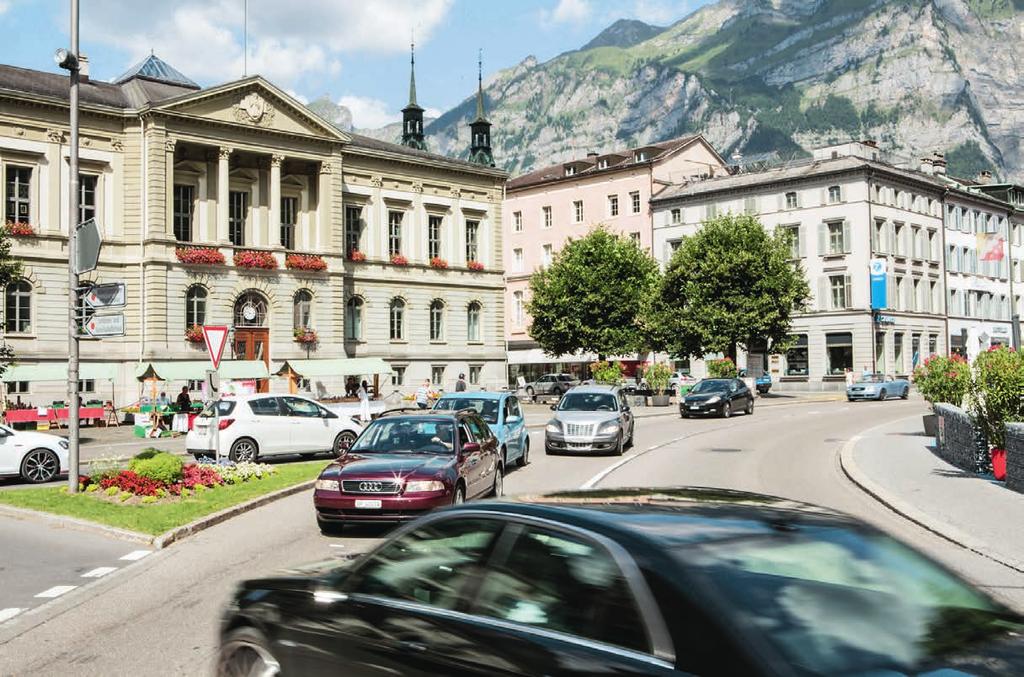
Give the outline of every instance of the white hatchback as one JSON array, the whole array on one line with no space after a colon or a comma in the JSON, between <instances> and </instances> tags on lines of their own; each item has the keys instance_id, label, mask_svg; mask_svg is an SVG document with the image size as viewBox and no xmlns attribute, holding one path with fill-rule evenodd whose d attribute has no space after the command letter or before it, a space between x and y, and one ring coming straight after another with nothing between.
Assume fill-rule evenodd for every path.
<instances>
[{"instance_id":1,"label":"white hatchback","mask_svg":"<svg viewBox=\"0 0 1024 677\"><path fill-rule=\"evenodd\" d=\"M9 427L0 425L0 477L19 476L29 483L43 483L55 480L60 473L66 473L68 469L68 442L63 438L55 435L30 431L17 431Z\"/></svg>"},{"instance_id":2,"label":"white hatchback","mask_svg":"<svg viewBox=\"0 0 1024 677\"><path fill-rule=\"evenodd\" d=\"M199 416L194 419L193 428L186 436L186 450L197 458L214 456L216 452L215 439L219 447L220 453L235 462L252 461L271 455L298 454L310 456L326 452L340 454L351 445L362 431L362 426L349 417L335 413L313 400L295 395L258 394L226 398L218 401L218 424L214 425L214 403L209 403Z\"/></svg>"}]
</instances>

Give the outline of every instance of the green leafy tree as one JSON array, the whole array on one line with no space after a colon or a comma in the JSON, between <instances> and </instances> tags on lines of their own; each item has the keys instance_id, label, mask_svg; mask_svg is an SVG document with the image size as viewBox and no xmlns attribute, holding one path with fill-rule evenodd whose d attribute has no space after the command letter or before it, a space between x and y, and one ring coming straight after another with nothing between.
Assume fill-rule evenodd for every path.
<instances>
[{"instance_id":1,"label":"green leafy tree","mask_svg":"<svg viewBox=\"0 0 1024 677\"><path fill-rule=\"evenodd\" d=\"M738 345L748 346L753 342L767 342L775 352L785 349L790 338L790 325L793 314L805 308L809 297L809 287L802 269L791 262L789 240L780 232L770 236L756 217L727 215L705 223L695 235L684 240L667 267L655 302L649 328L652 346L679 355L699 356L710 353L724 353L735 362Z\"/></svg>"},{"instance_id":2,"label":"green leafy tree","mask_svg":"<svg viewBox=\"0 0 1024 677\"><path fill-rule=\"evenodd\" d=\"M532 317L530 335L548 354L555 355L579 352L593 352L600 356L630 354L646 348L645 317L658 284L659 274L658 266L651 255L630 239L613 233L600 225L583 238L569 241L548 268L535 273L530 280L531 299L527 307Z\"/></svg>"},{"instance_id":3,"label":"green leafy tree","mask_svg":"<svg viewBox=\"0 0 1024 677\"><path fill-rule=\"evenodd\" d=\"M20 261L13 258L11 254L11 237L6 227L0 227L0 292L6 289L9 284L21 276L22 270ZM0 346L0 376L14 359L14 350L8 345L3 342Z\"/></svg>"}]
</instances>

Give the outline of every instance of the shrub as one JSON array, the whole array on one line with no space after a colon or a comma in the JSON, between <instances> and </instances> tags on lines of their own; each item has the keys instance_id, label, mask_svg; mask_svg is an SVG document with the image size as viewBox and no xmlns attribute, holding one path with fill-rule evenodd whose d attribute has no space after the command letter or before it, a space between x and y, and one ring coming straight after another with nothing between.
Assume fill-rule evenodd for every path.
<instances>
[{"instance_id":1,"label":"shrub","mask_svg":"<svg viewBox=\"0 0 1024 677\"><path fill-rule=\"evenodd\" d=\"M723 358L711 360L707 362L707 370L709 378L735 378L738 373L735 363L728 356Z\"/></svg>"},{"instance_id":2,"label":"shrub","mask_svg":"<svg viewBox=\"0 0 1024 677\"><path fill-rule=\"evenodd\" d=\"M133 493L129 491L123 491L119 494L118 498L121 502L125 502L133 496Z\"/></svg>"},{"instance_id":3,"label":"shrub","mask_svg":"<svg viewBox=\"0 0 1024 677\"><path fill-rule=\"evenodd\" d=\"M106 478L100 482L100 486L107 491L107 495L113 495L117 489L138 495L155 495L158 490L164 487L164 482L140 475L130 470L125 470L110 478ZM112 493L110 489L116 490Z\"/></svg>"},{"instance_id":4,"label":"shrub","mask_svg":"<svg viewBox=\"0 0 1024 677\"><path fill-rule=\"evenodd\" d=\"M150 504L154 503L158 500L156 496L150 495L151 496L146 496L141 499L141 503L146 504Z\"/></svg>"},{"instance_id":5,"label":"shrub","mask_svg":"<svg viewBox=\"0 0 1024 677\"><path fill-rule=\"evenodd\" d=\"M129 462L129 469L138 475L165 484L170 484L181 480L183 473L183 462L181 458L167 452L152 450L148 450L139 454Z\"/></svg>"},{"instance_id":6,"label":"shrub","mask_svg":"<svg viewBox=\"0 0 1024 677\"><path fill-rule=\"evenodd\" d=\"M1024 353L1017 352L1012 348L994 346L989 351L979 354L974 363L974 378L971 390L972 412L988 443L998 448L1005 448L1005 423L1024 421Z\"/></svg>"},{"instance_id":7,"label":"shrub","mask_svg":"<svg viewBox=\"0 0 1024 677\"><path fill-rule=\"evenodd\" d=\"M85 491L88 493L96 492L99 488L99 484L90 484L86 487Z\"/></svg>"},{"instance_id":8,"label":"shrub","mask_svg":"<svg viewBox=\"0 0 1024 677\"><path fill-rule=\"evenodd\" d=\"M624 368L621 362L611 363L607 361L601 361L590 364L592 376L597 383L618 385L621 381Z\"/></svg>"},{"instance_id":9,"label":"shrub","mask_svg":"<svg viewBox=\"0 0 1024 677\"><path fill-rule=\"evenodd\" d=\"M220 469L209 465L189 464L184 469L182 483L185 488L213 487L224 483Z\"/></svg>"},{"instance_id":10,"label":"shrub","mask_svg":"<svg viewBox=\"0 0 1024 677\"><path fill-rule=\"evenodd\" d=\"M656 393L663 393L668 386L673 370L666 364L662 362L654 362L644 370L644 377L652 390Z\"/></svg>"},{"instance_id":11,"label":"shrub","mask_svg":"<svg viewBox=\"0 0 1024 677\"><path fill-rule=\"evenodd\" d=\"M912 381L922 395L930 404L945 403L960 407L970 387L971 379L971 368L963 357L955 354L950 356L931 355L913 371Z\"/></svg>"},{"instance_id":12,"label":"shrub","mask_svg":"<svg viewBox=\"0 0 1024 677\"><path fill-rule=\"evenodd\" d=\"M112 485L105 487L104 492L105 496L113 496L117 494L120 490L118 486L114 485Z\"/></svg>"}]
</instances>

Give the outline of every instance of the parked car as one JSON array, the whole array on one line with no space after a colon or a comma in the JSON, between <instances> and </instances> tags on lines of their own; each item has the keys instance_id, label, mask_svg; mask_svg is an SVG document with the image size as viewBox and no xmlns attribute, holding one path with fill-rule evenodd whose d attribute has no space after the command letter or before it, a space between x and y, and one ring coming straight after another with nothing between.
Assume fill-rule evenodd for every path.
<instances>
[{"instance_id":1,"label":"parked car","mask_svg":"<svg viewBox=\"0 0 1024 677\"><path fill-rule=\"evenodd\" d=\"M681 417L686 418L699 415L714 414L727 418L734 413L742 411L747 414L752 414L754 409L754 397L745 383L740 378L718 379L704 379L697 383L681 401L679 407Z\"/></svg>"},{"instance_id":2,"label":"parked car","mask_svg":"<svg viewBox=\"0 0 1024 677\"><path fill-rule=\"evenodd\" d=\"M465 392L445 393L434 405L434 411L454 411L472 409L486 422L497 439L503 466L507 468L514 462L521 467L529 463L530 440L524 416L518 401L514 394L509 392L493 392L480 391L471 393Z\"/></svg>"},{"instance_id":3,"label":"parked car","mask_svg":"<svg viewBox=\"0 0 1024 677\"><path fill-rule=\"evenodd\" d=\"M758 393L763 395L768 393L773 385L770 373L762 373L755 381L755 386Z\"/></svg>"},{"instance_id":4,"label":"parked car","mask_svg":"<svg viewBox=\"0 0 1024 677\"><path fill-rule=\"evenodd\" d=\"M65 438L50 434L31 431L18 431L0 424L0 477L20 477L30 483L45 483L56 479L60 474L68 472L68 444Z\"/></svg>"},{"instance_id":5,"label":"parked car","mask_svg":"<svg viewBox=\"0 0 1024 677\"><path fill-rule=\"evenodd\" d=\"M325 533L335 533L346 524L360 522L397 522L414 518L431 509L489 495L502 496L504 469L496 438L482 418L473 411L427 411L404 409L389 412L370 423L348 451L324 469L316 481L313 500L319 527Z\"/></svg>"},{"instance_id":6,"label":"parked car","mask_svg":"<svg viewBox=\"0 0 1024 677\"><path fill-rule=\"evenodd\" d=\"M675 372L669 380L669 388L680 395L685 395L699 380L690 375L682 372Z\"/></svg>"},{"instance_id":7,"label":"parked car","mask_svg":"<svg viewBox=\"0 0 1024 677\"><path fill-rule=\"evenodd\" d=\"M564 452L592 452L622 454L625 447L632 446L634 437L635 420L627 401L625 392L619 386L603 385L587 385L574 388L565 394L557 404L551 407L556 412L545 428L545 452L549 454Z\"/></svg>"},{"instance_id":8,"label":"parked car","mask_svg":"<svg viewBox=\"0 0 1024 677\"><path fill-rule=\"evenodd\" d=\"M539 397L559 397L573 387L579 385L579 381L569 374L559 373L561 374L546 374L526 386L525 391L530 400L536 402Z\"/></svg>"},{"instance_id":9,"label":"parked car","mask_svg":"<svg viewBox=\"0 0 1024 677\"><path fill-rule=\"evenodd\" d=\"M310 456L326 452L340 453L353 443L363 428L350 417L335 413L313 400L295 395L258 394L232 397L209 403L194 420L193 427L186 436L186 450L198 458L215 456L216 451L215 440L219 442L220 453L233 461L252 461L277 454L301 454ZM214 406L218 407L217 430L214 430Z\"/></svg>"},{"instance_id":10,"label":"parked car","mask_svg":"<svg viewBox=\"0 0 1024 677\"><path fill-rule=\"evenodd\" d=\"M922 554L862 522L830 510L769 496L717 489L662 488L553 494L523 502L486 502L438 511L403 527L370 553L240 583L222 614L217 674L372 675L561 675L793 675L1010 674L1024 662L1024 619Z\"/></svg>"},{"instance_id":11,"label":"parked car","mask_svg":"<svg viewBox=\"0 0 1024 677\"><path fill-rule=\"evenodd\" d=\"M860 380L848 387L846 392L848 401L871 399L880 401L892 397L898 397L905 400L909 397L910 383L904 379L895 379L891 376L877 373L869 375L862 376Z\"/></svg>"}]
</instances>

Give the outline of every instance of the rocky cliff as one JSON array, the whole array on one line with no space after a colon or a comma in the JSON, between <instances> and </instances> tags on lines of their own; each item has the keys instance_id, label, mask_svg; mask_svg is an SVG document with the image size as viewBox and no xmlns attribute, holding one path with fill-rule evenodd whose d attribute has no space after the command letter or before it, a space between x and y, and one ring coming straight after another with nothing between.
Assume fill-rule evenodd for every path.
<instances>
[{"instance_id":1,"label":"rocky cliff","mask_svg":"<svg viewBox=\"0 0 1024 677\"><path fill-rule=\"evenodd\" d=\"M498 163L515 173L580 155L702 131L725 157L775 152L787 158L828 142L860 137L876 139L883 148L909 161L933 149L949 153L951 170L968 175L986 167L1005 177L1024 180L1024 153L1019 136L1024 128L1024 86L1019 77L1024 61L1024 0L721 0L664 29L619 21L582 48L541 63L531 57L489 79L485 92ZM431 150L464 157L469 144L467 123L474 111L471 97L427 126ZM393 130L382 130L377 135L392 141Z\"/></svg>"}]
</instances>

